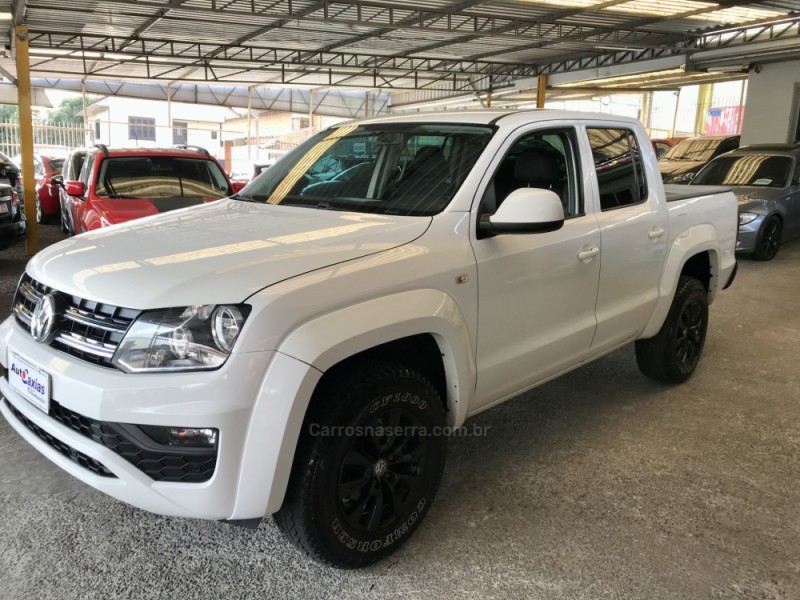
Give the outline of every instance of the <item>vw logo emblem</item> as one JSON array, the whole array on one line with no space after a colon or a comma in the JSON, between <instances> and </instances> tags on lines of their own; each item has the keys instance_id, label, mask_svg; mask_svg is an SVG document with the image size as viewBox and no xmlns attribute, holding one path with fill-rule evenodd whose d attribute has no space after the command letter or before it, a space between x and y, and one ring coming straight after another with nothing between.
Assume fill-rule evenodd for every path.
<instances>
[{"instance_id":1,"label":"vw logo emblem","mask_svg":"<svg viewBox=\"0 0 800 600\"><path fill-rule=\"evenodd\" d=\"M385 474L388 469L388 462L384 459L380 459L375 463L374 468L374 472L375 476L380 478Z\"/></svg>"},{"instance_id":2,"label":"vw logo emblem","mask_svg":"<svg viewBox=\"0 0 800 600\"><path fill-rule=\"evenodd\" d=\"M57 303L56 296L51 293L43 296L38 302L34 310L31 321L31 334L34 340L41 343L47 342L51 334L55 324L57 315Z\"/></svg>"}]
</instances>

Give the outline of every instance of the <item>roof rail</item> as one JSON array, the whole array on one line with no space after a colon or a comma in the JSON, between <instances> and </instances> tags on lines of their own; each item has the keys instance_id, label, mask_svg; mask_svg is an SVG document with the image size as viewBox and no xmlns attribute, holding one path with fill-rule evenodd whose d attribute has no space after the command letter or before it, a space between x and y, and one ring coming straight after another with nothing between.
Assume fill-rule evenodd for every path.
<instances>
[{"instance_id":1,"label":"roof rail","mask_svg":"<svg viewBox=\"0 0 800 600\"><path fill-rule=\"evenodd\" d=\"M180 149L194 150L202 153L209 157L211 156L209 151L205 148L200 146L194 145L178 144L173 147Z\"/></svg>"},{"instance_id":2,"label":"roof rail","mask_svg":"<svg viewBox=\"0 0 800 600\"><path fill-rule=\"evenodd\" d=\"M104 156L108 157L109 153L108 149L106 145L101 143L97 143L93 146L97 148L102 152L103 152Z\"/></svg>"}]
</instances>

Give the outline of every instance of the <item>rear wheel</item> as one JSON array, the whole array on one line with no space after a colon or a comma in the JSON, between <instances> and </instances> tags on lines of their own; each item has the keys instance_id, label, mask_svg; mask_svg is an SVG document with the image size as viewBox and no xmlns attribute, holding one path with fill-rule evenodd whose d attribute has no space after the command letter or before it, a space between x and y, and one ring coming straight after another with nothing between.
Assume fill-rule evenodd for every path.
<instances>
[{"instance_id":1,"label":"rear wheel","mask_svg":"<svg viewBox=\"0 0 800 600\"><path fill-rule=\"evenodd\" d=\"M342 568L362 567L381 559L399 548L419 525L434 499L443 472L447 441L440 429L446 424L441 398L429 381L416 371L395 365L380 363L365 363L325 385L315 397L305 422L284 504L275 517L277 525L299 550L321 562Z\"/></svg>"},{"instance_id":2,"label":"rear wheel","mask_svg":"<svg viewBox=\"0 0 800 600\"><path fill-rule=\"evenodd\" d=\"M668 383L679 383L685 381L694 371L700 359L706 337L708 322L708 294L702 283L693 277L681 276L669 313L660 331L652 338L636 341L635 346L637 363L642 373L651 378Z\"/></svg>"},{"instance_id":3,"label":"rear wheel","mask_svg":"<svg viewBox=\"0 0 800 600\"><path fill-rule=\"evenodd\" d=\"M779 218L775 216L771 216L763 223L757 239L756 246L753 256L756 260L765 261L772 260L776 255L780 247L782 234L782 223Z\"/></svg>"}]
</instances>

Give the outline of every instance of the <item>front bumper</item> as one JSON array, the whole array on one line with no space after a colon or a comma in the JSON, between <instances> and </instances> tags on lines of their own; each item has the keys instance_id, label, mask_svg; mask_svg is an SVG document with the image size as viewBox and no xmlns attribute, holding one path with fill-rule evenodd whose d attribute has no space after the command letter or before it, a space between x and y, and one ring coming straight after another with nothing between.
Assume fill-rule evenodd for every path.
<instances>
[{"instance_id":1,"label":"front bumper","mask_svg":"<svg viewBox=\"0 0 800 600\"><path fill-rule=\"evenodd\" d=\"M737 241L735 251L741 254L749 254L755 252L759 232L764 220L764 216L760 215L754 220L744 225L739 225Z\"/></svg>"},{"instance_id":2,"label":"front bumper","mask_svg":"<svg viewBox=\"0 0 800 600\"><path fill-rule=\"evenodd\" d=\"M51 383L51 411L49 415L36 408L10 386L7 377L0 377L0 411L13 428L30 444L67 472L95 488L129 504L159 514L210 519L238 518L235 510L240 487L241 466L245 452L253 407L260 393L263 377L275 353L268 352L233 354L222 368L214 371L185 373L133 375L116 370L92 365L34 341L11 317L0 325L0 363L7 369L9 349L49 374ZM97 423L212 428L219 429L217 457L209 478L203 482L159 481L152 468L132 460L114 445L90 434ZM268 464L271 457L262 455L262 460ZM167 461L166 468L176 467Z\"/></svg>"}]
</instances>

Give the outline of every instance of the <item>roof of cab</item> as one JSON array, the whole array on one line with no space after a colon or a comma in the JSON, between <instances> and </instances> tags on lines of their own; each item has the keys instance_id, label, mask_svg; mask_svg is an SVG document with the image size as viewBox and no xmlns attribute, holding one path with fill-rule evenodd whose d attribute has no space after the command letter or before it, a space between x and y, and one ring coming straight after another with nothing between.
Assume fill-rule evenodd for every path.
<instances>
[{"instance_id":1,"label":"roof of cab","mask_svg":"<svg viewBox=\"0 0 800 600\"><path fill-rule=\"evenodd\" d=\"M443 123L488 125L492 124L517 126L529 122L562 120L575 121L611 121L641 125L639 121L635 118L597 113L544 109L508 110L487 109L482 110L444 112L438 111L402 114L397 114L341 123L332 127L336 128L347 125L360 124L376 124L406 122L411 123Z\"/></svg>"},{"instance_id":2,"label":"roof of cab","mask_svg":"<svg viewBox=\"0 0 800 600\"><path fill-rule=\"evenodd\" d=\"M203 149L183 148L146 148L142 147L132 148L107 148L96 146L92 149L102 154L107 153L110 157L133 156L164 156L202 158L209 158L211 154Z\"/></svg>"}]
</instances>

